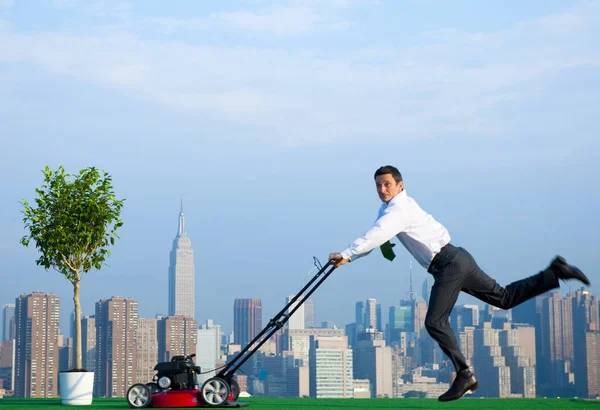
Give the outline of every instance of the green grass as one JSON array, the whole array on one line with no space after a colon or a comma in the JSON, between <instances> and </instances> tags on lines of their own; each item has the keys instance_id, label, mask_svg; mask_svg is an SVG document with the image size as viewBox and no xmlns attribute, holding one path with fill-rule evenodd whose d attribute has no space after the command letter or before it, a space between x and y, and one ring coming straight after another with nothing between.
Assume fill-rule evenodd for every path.
<instances>
[{"instance_id":1,"label":"green grass","mask_svg":"<svg viewBox=\"0 0 600 410\"><path fill-rule=\"evenodd\" d=\"M576 399L488 399L466 398L451 403L441 403L434 399L309 399L247 398L239 401L248 401L251 405L246 409L257 410L285 410L292 409L313 410L336 409L367 409L371 410L382 409L440 409L444 408L453 409L512 409L516 410L551 409L595 409L600 410L600 400L596 401ZM35 410L50 409L55 409L60 406L60 399L18 399L6 398L0 400L0 410L14 410L31 409ZM129 409L125 399L94 399L93 405L85 408L104 409Z\"/></svg>"}]
</instances>

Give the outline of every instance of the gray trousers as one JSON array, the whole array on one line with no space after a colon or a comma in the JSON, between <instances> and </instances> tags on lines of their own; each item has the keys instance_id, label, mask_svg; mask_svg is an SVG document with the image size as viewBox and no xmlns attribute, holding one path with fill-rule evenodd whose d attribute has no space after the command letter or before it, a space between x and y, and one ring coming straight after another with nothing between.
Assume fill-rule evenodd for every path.
<instances>
[{"instance_id":1,"label":"gray trousers","mask_svg":"<svg viewBox=\"0 0 600 410\"><path fill-rule=\"evenodd\" d=\"M425 321L425 326L429 334L439 345L441 349L452 361L457 371L468 368L466 361L458 345L457 340L450 326L449 317L461 290L473 296L486 303L502 309L510 309L536 296L560 286L558 280L552 271L548 269L537 274L512 283L505 287L501 287L497 282L486 274L480 269L472 256L465 249L448 244L435 256L428 270L433 276L435 280L431 293Z\"/></svg>"}]
</instances>

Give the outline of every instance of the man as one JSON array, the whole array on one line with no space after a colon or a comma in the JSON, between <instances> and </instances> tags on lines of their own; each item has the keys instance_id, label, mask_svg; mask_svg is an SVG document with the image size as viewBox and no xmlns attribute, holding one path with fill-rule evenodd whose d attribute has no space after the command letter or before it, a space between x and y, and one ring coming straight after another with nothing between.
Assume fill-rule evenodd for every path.
<instances>
[{"instance_id":1,"label":"man","mask_svg":"<svg viewBox=\"0 0 600 410\"><path fill-rule=\"evenodd\" d=\"M450 389L439 397L439 401L449 401L459 399L468 391L474 391L478 384L458 346L456 338L449 325L449 316L461 290L476 297L484 302L503 309L509 309L527 300L552 289L559 287L559 280L577 279L587 285L591 282L578 268L567 264L563 257L557 256L546 269L535 275L512 283L504 288L480 269L471 255L465 249L451 245L447 229L419 207L415 200L407 195L403 188L402 176L397 168L388 165L380 168L375 173L375 181L378 195L382 202L378 217L373 226L341 253L331 253L329 259L338 267L365 255L380 246L386 246L390 250L388 241L396 236L416 260L434 277L425 324L427 331L453 363L456 370L456 377Z\"/></svg>"}]
</instances>

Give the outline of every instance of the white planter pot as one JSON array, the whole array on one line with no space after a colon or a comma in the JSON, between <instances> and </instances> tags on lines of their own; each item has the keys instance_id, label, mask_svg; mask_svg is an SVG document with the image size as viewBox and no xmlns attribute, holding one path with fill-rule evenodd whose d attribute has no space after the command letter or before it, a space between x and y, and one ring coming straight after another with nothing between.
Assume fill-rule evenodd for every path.
<instances>
[{"instance_id":1,"label":"white planter pot","mask_svg":"<svg viewBox=\"0 0 600 410\"><path fill-rule=\"evenodd\" d=\"M88 405L92 404L94 373L92 372L59 372L60 388L60 392L61 400L63 405Z\"/></svg>"}]
</instances>

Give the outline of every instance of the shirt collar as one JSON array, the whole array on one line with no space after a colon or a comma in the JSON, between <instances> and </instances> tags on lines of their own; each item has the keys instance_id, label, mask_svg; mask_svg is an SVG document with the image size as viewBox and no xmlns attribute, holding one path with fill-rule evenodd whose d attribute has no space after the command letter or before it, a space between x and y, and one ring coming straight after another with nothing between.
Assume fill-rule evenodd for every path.
<instances>
[{"instance_id":1,"label":"shirt collar","mask_svg":"<svg viewBox=\"0 0 600 410\"><path fill-rule=\"evenodd\" d=\"M406 190L403 189L403 190L389 201L389 203L384 203L382 204L382 208L384 209L389 206L399 202L403 200L407 197Z\"/></svg>"}]
</instances>

